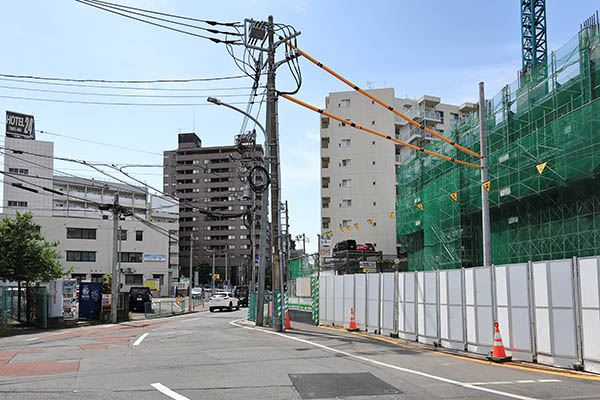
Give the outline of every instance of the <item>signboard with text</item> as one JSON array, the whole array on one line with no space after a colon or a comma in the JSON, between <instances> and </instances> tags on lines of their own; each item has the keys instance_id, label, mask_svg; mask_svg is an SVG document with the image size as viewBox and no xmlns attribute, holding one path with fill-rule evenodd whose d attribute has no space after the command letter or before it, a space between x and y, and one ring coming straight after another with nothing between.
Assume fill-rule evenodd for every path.
<instances>
[{"instance_id":1,"label":"signboard with text","mask_svg":"<svg viewBox=\"0 0 600 400\"><path fill-rule=\"evenodd\" d=\"M35 140L34 117L31 115L23 114L10 111L6 110L6 136L9 137L25 139Z\"/></svg>"},{"instance_id":2,"label":"signboard with text","mask_svg":"<svg viewBox=\"0 0 600 400\"><path fill-rule=\"evenodd\" d=\"M166 255L162 254L144 254L143 257L143 261L146 262L165 262L166 260Z\"/></svg>"}]
</instances>

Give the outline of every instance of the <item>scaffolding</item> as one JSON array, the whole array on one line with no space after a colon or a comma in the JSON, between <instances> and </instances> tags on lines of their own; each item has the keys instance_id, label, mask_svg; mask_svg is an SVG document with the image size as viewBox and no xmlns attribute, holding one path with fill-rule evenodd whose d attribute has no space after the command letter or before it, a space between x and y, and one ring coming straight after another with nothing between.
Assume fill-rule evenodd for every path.
<instances>
[{"instance_id":1,"label":"scaffolding","mask_svg":"<svg viewBox=\"0 0 600 400\"><path fill-rule=\"evenodd\" d=\"M571 40L552 54L545 63L528 69L487 102L486 124L488 135L492 256L493 265L600 254L600 80L600 33L597 25L584 28ZM447 269L482 265L480 171L451 163L416 152L405 165L398 166L397 232L399 252L408 253L408 270ZM473 151L479 151L479 115L471 115L457 123L448 133L450 139ZM437 140L427 148L460 160L470 161L469 156Z\"/></svg>"}]
</instances>

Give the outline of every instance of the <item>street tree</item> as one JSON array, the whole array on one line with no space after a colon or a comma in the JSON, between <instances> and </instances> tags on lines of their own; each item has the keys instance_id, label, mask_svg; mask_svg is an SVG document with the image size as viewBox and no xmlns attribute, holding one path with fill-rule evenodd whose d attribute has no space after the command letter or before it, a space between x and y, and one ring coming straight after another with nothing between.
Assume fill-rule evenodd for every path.
<instances>
[{"instance_id":1,"label":"street tree","mask_svg":"<svg viewBox=\"0 0 600 400\"><path fill-rule=\"evenodd\" d=\"M18 303L20 319L21 300L20 291L21 283L25 282L27 287L32 282L48 281L62 277L66 274L59 261L60 255L56 248L59 244L55 242L48 242L40 232L40 226L33 221L33 214L28 212L21 214L17 212L15 218L5 217L0 222L0 280L17 281L19 288L19 299Z\"/></svg>"}]
</instances>

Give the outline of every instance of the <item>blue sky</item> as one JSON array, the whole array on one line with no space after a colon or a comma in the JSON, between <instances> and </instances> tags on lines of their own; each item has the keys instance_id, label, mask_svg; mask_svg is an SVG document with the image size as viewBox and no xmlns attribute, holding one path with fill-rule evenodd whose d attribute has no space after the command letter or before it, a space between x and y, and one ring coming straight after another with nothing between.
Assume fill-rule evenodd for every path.
<instances>
[{"instance_id":1,"label":"blue sky","mask_svg":"<svg viewBox=\"0 0 600 400\"><path fill-rule=\"evenodd\" d=\"M485 81L488 98L516 78L516 71L521 67L519 5L518 0L394 1L319 1L231 0L226 2L171 0L113 0L119 3L198 18L222 21L240 21L245 18L264 19L271 13L277 22L293 25L301 33L297 43L302 49L360 86L394 87L398 96L419 97L424 94L440 96L443 102L456 104L477 99L478 81ZM137 22L68 0L4 1L0 34L3 39L0 73L57 77L108 79L172 79L214 77L240 74L224 46ZM157 107L63 104L0 98L1 121L6 109L36 115L36 129L143 150L152 154L117 149L39 133L38 139L55 141L55 155L102 162L162 164L162 150L176 148L178 132L196 131L206 146L231 144L241 125L241 117L226 109L213 106ZM289 200L292 235L306 233L312 239L307 249L316 250L316 235L319 231L319 116L282 100L279 105L282 166L282 200ZM556 49L576 34L580 23L596 10L598 1L580 0L573 2L549 0L547 4L548 49ZM303 85L297 97L314 105L323 106L325 96L332 91L348 90L346 86L305 60L301 60ZM11 96L112 102L124 100L108 97L32 92L0 87L0 96ZM189 85L165 85L161 87L214 88L251 86L249 79ZM161 168L134 169L138 177L157 187L162 187ZM30 85L0 80L0 85L43 89L100 92L96 89ZM75 164L56 163L57 169L88 176L100 176ZM181 102L206 103L204 98L192 99L124 99L133 102ZM220 96L224 94L247 95L248 89L224 91L215 89L195 94ZM277 83L280 88L290 87L289 75L281 68ZM246 102L248 97L221 97L226 102Z\"/></svg>"}]
</instances>

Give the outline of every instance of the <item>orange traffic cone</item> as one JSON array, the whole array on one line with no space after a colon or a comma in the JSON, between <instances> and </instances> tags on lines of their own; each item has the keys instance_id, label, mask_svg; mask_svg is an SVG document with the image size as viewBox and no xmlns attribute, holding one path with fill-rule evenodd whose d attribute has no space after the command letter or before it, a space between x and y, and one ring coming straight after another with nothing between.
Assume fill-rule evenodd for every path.
<instances>
[{"instance_id":1,"label":"orange traffic cone","mask_svg":"<svg viewBox=\"0 0 600 400\"><path fill-rule=\"evenodd\" d=\"M486 357L490 360L496 362L502 362L511 361L512 357L506 355L505 349L502 340L499 329L498 321L494 323L495 330L493 350L491 356Z\"/></svg>"},{"instance_id":2,"label":"orange traffic cone","mask_svg":"<svg viewBox=\"0 0 600 400\"><path fill-rule=\"evenodd\" d=\"M291 329L289 314L289 311L286 311L286 312L285 329L288 330L286 329Z\"/></svg>"},{"instance_id":3,"label":"orange traffic cone","mask_svg":"<svg viewBox=\"0 0 600 400\"><path fill-rule=\"evenodd\" d=\"M352 331L357 331L359 330L356 323L354 315L353 308L351 308L350 313L350 323L348 328L346 329L349 331L354 332Z\"/></svg>"}]
</instances>

